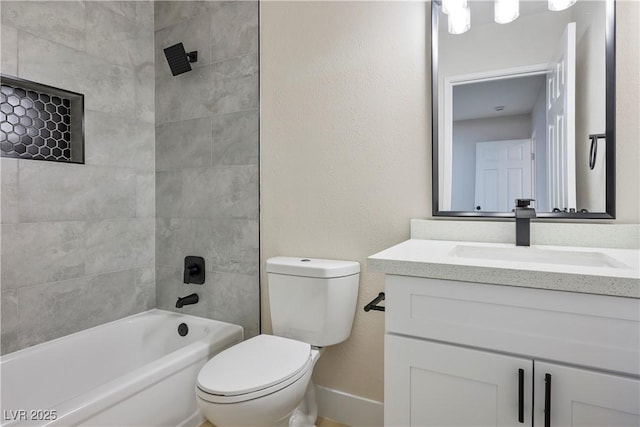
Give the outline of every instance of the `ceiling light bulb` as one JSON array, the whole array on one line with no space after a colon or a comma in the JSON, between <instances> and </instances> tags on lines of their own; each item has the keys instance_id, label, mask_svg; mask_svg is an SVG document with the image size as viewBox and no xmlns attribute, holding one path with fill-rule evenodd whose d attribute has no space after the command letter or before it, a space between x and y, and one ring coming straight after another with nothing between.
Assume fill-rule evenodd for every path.
<instances>
[{"instance_id":1,"label":"ceiling light bulb","mask_svg":"<svg viewBox=\"0 0 640 427\"><path fill-rule=\"evenodd\" d=\"M451 10L448 16L448 32L451 34L462 34L470 29L470 9L467 7L455 10Z\"/></svg>"},{"instance_id":2,"label":"ceiling light bulb","mask_svg":"<svg viewBox=\"0 0 640 427\"><path fill-rule=\"evenodd\" d=\"M519 0L495 0L494 7L494 19L496 23L503 24L509 23L513 21L518 18L519 14Z\"/></svg>"},{"instance_id":3,"label":"ceiling light bulb","mask_svg":"<svg viewBox=\"0 0 640 427\"><path fill-rule=\"evenodd\" d=\"M448 15L453 11L459 10L462 9L467 8L467 0L442 0L442 11L443 13Z\"/></svg>"},{"instance_id":4,"label":"ceiling light bulb","mask_svg":"<svg viewBox=\"0 0 640 427\"><path fill-rule=\"evenodd\" d=\"M548 6L549 10L554 11L559 11L564 10L570 7L577 2L575 1L577 0L548 0Z\"/></svg>"}]
</instances>

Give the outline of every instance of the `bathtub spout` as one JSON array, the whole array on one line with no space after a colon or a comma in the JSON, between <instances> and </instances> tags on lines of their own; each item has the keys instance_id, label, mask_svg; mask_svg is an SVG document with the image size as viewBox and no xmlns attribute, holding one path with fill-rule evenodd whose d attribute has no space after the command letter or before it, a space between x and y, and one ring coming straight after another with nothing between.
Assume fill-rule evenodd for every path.
<instances>
[{"instance_id":1,"label":"bathtub spout","mask_svg":"<svg viewBox=\"0 0 640 427\"><path fill-rule=\"evenodd\" d=\"M198 303L199 299L198 294L194 293L193 294L180 298L178 298L176 304L176 308L181 308L185 305L189 305Z\"/></svg>"}]
</instances>

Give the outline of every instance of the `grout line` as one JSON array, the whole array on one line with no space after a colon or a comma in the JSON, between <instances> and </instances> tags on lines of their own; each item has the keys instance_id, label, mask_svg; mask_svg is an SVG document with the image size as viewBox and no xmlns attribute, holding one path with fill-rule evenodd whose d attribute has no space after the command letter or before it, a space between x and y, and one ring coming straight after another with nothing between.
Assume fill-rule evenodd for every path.
<instances>
[{"instance_id":1,"label":"grout line","mask_svg":"<svg viewBox=\"0 0 640 427\"><path fill-rule=\"evenodd\" d=\"M198 120L210 118L211 119L222 116L256 111L259 115L260 110L259 105L258 107L254 107L246 109L239 110L227 112L222 112L215 114L211 114L206 116L190 118L186 119L178 120L173 120L160 122L156 122L155 128L167 125L172 124L194 120Z\"/></svg>"},{"instance_id":2,"label":"grout line","mask_svg":"<svg viewBox=\"0 0 640 427\"><path fill-rule=\"evenodd\" d=\"M19 294L18 290L25 289L30 289L45 286L49 286L54 284L61 283L84 278L90 278L104 275L117 274L115 273L135 272L142 268L147 268L153 266L155 270L155 263L153 264L147 264L126 269L89 274L84 274L79 276L71 277L66 279L58 280L35 284L17 287L3 292L15 291L18 296ZM134 276L134 285L137 279Z\"/></svg>"},{"instance_id":3,"label":"grout line","mask_svg":"<svg viewBox=\"0 0 640 427\"><path fill-rule=\"evenodd\" d=\"M23 221L3 223L0 226L17 226L25 224L54 224L85 223L92 223L112 221L139 220L157 219L157 216L149 216L139 217L135 216L127 217L120 217L98 218L77 219L55 220L29 221Z\"/></svg>"}]
</instances>

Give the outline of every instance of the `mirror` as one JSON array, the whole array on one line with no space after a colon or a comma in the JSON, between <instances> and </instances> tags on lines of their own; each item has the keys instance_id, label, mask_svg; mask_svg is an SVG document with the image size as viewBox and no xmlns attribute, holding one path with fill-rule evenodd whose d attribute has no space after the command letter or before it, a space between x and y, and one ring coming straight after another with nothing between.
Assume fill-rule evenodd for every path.
<instances>
[{"instance_id":1,"label":"mirror","mask_svg":"<svg viewBox=\"0 0 640 427\"><path fill-rule=\"evenodd\" d=\"M614 0L580 0L563 11L549 11L546 0L520 0L519 17L506 25L494 22L494 2L487 0L467 0L471 25L469 30L461 34L450 34L447 27L448 16L444 14L439 0L432 2L432 72L433 216L512 217L516 198L531 198L538 217L615 219L615 87Z\"/></svg>"}]
</instances>

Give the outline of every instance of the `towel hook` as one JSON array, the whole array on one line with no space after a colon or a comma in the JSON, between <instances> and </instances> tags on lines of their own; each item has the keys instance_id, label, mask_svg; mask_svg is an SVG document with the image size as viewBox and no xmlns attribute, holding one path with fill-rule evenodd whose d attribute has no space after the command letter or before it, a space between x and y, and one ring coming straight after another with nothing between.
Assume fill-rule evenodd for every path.
<instances>
[{"instance_id":1,"label":"towel hook","mask_svg":"<svg viewBox=\"0 0 640 427\"><path fill-rule=\"evenodd\" d=\"M598 139L606 139L606 134L589 134L589 138L591 141L590 151L589 158L589 166L592 171L595 167L597 155L597 145Z\"/></svg>"}]
</instances>

